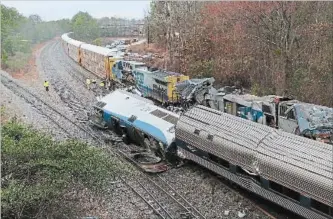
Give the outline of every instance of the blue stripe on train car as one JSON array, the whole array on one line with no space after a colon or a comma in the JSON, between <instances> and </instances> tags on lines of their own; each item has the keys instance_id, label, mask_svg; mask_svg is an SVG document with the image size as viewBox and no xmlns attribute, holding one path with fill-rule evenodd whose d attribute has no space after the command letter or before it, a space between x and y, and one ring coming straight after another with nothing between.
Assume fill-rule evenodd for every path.
<instances>
[{"instance_id":1,"label":"blue stripe on train car","mask_svg":"<svg viewBox=\"0 0 333 219\"><path fill-rule=\"evenodd\" d=\"M122 72L122 71L117 68L114 68L113 66L112 70L112 74L118 79L122 79L122 75L123 77Z\"/></svg>"},{"instance_id":2,"label":"blue stripe on train car","mask_svg":"<svg viewBox=\"0 0 333 219\"><path fill-rule=\"evenodd\" d=\"M152 136L163 143L167 145L168 143L167 139L163 133L160 129L148 123L138 120L136 120L132 123L128 121L128 117L123 116L115 113L112 113L108 111L104 110L103 115L103 117L104 121L108 123L110 120L111 115L120 119L120 125L123 125L127 127L129 126L133 126L143 131L143 132Z\"/></svg>"},{"instance_id":3,"label":"blue stripe on train car","mask_svg":"<svg viewBox=\"0 0 333 219\"><path fill-rule=\"evenodd\" d=\"M258 122L261 117L263 117L263 112L261 111L256 110L252 109L251 108L251 113L253 121Z\"/></svg>"},{"instance_id":4,"label":"blue stripe on train car","mask_svg":"<svg viewBox=\"0 0 333 219\"><path fill-rule=\"evenodd\" d=\"M143 97L151 97L152 93L152 89L151 89L147 86L145 86L141 84L138 85L139 90L143 95Z\"/></svg>"}]
</instances>

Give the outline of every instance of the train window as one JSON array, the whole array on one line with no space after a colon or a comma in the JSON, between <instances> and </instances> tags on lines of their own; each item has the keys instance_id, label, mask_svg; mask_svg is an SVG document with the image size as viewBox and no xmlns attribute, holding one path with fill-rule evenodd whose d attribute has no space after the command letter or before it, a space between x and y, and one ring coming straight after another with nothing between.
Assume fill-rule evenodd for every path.
<instances>
[{"instance_id":1,"label":"train window","mask_svg":"<svg viewBox=\"0 0 333 219\"><path fill-rule=\"evenodd\" d=\"M288 108L286 105L281 105L280 108L280 116L285 117L287 117L286 112Z\"/></svg>"},{"instance_id":2,"label":"train window","mask_svg":"<svg viewBox=\"0 0 333 219\"><path fill-rule=\"evenodd\" d=\"M275 121L273 116L271 115L265 114L266 120L266 125L271 127L275 128Z\"/></svg>"},{"instance_id":3,"label":"train window","mask_svg":"<svg viewBox=\"0 0 333 219\"><path fill-rule=\"evenodd\" d=\"M137 118L137 117L133 115L127 120L130 122L134 122Z\"/></svg>"},{"instance_id":4,"label":"train window","mask_svg":"<svg viewBox=\"0 0 333 219\"><path fill-rule=\"evenodd\" d=\"M207 137L208 140L212 141L214 136L210 134L207 136Z\"/></svg>"},{"instance_id":5,"label":"train window","mask_svg":"<svg viewBox=\"0 0 333 219\"><path fill-rule=\"evenodd\" d=\"M224 106L224 112L229 113L227 114L232 114L232 110L233 106L232 108L232 103L228 101L225 101L225 106L224 104L225 108Z\"/></svg>"},{"instance_id":6,"label":"train window","mask_svg":"<svg viewBox=\"0 0 333 219\"><path fill-rule=\"evenodd\" d=\"M210 160L220 165L229 169L230 165L230 163L228 161L216 156L217 155L215 155L208 153L208 156Z\"/></svg>"},{"instance_id":7,"label":"train window","mask_svg":"<svg viewBox=\"0 0 333 219\"><path fill-rule=\"evenodd\" d=\"M272 114L270 107L270 106L263 104L262 107L263 112L265 113Z\"/></svg>"},{"instance_id":8,"label":"train window","mask_svg":"<svg viewBox=\"0 0 333 219\"><path fill-rule=\"evenodd\" d=\"M295 120L294 111L293 109L292 109L288 111L287 114L287 119L290 119Z\"/></svg>"},{"instance_id":9,"label":"train window","mask_svg":"<svg viewBox=\"0 0 333 219\"><path fill-rule=\"evenodd\" d=\"M194 132L195 134L199 135L200 134L200 130L199 129L195 129Z\"/></svg>"},{"instance_id":10,"label":"train window","mask_svg":"<svg viewBox=\"0 0 333 219\"><path fill-rule=\"evenodd\" d=\"M165 86L167 86L167 82L156 79L155 78L155 82L158 84Z\"/></svg>"},{"instance_id":11,"label":"train window","mask_svg":"<svg viewBox=\"0 0 333 219\"><path fill-rule=\"evenodd\" d=\"M315 209L328 215L331 215L329 214L333 215L333 211L332 211L333 209L327 205L324 204L313 199L311 201L311 208Z\"/></svg>"},{"instance_id":12,"label":"train window","mask_svg":"<svg viewBox=\"0 0 333 219\"><path fill-rule=\"evenodd\" d=\"M240 117L244 116L245 118L246 114L245 111L246 113L246 107L238 104L236 104L237 112L236 111L236 116Z\"/></svg>"},{"instance_id":13,"label":"train window","mask_svg":"<svg viewBox=\"0 0 333 219\"><path fill-rule=\"evenodd\" d=\"M297 192L286 187L283 187L283 194L284 194L293 199L297 201L300 201L300 194Z\"/></svg>"},{"instance_id":14,"label":"train window","mask_svg":"<svg viewBox=\"0 0 333 219\"><path fill-rule=\"evenodd\" d=\"M269 185L270 189L271 189L286 196L295 200L298 201L300 200L300 194L297 192L290 189L279 184L272 181L269 181Z\"/></svg>"},{"instance_id":15,"label":"train window","mask_svg":"<svg viewBox=\"0 0 333 219\"><path fill-rule=\"evenodd\" d=\"M276 183L272 181L269 181L270 187L271 189L277 192L282 194L282 186L281 185Z\"/></svg>"}]
</instances>

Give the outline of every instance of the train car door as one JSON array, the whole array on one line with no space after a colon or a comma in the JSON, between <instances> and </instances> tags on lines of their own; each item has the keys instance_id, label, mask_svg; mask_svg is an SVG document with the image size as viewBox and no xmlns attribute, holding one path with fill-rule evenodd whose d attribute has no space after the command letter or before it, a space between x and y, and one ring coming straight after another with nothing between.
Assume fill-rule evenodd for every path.
<instances>
[{"instance_id":1,"label":"train car door","mask_svg":"<svg viewBox=\"0 0 333 219\"><path fill-rule=\"evenodd\" d=\"M295 133L294 132L298 126L294 110L293 105L285 104L281 103L279 107L279 111L278 118L279 116L278 123L278 129L291 133Z\"/></svg>"},{"instance_id":2,"label":"train car door","mask_svg":"<svg viewBox=\"0 0 333 219\"><path fill-rule=\"evenodd\" d=\"M227 100L223 100L224 110L222 110L226 113L231 114L233 113L233 103Z\"/></svg>"},{"instance_id":3,"label":"train car door","mask_svg":"<svg viewBox=\"0 0 333 219\"><path fill-rule=\"evenodd\" d=\"M110 73L107 78L111 80L112 79L114 79L115 75L116 68L115 70L114 66L116 62L116 59L111 57L108 58L109 64L109 71Z\"/></svg>"}]
</instances>

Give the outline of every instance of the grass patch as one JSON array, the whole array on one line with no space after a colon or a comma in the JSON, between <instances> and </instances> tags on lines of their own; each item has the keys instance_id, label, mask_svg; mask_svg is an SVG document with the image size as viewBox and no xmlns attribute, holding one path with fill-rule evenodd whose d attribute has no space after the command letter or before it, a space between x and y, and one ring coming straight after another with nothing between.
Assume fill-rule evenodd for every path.
<instances>
[{"instance_id":1,"label":"grass patch","mask_svg":"<svg viewBox=\"0 0 333 219\"><path fill-rule=\"evenodd\" d=\"M103 196L110 182L116 175L128 173L130 170L108 153L101 149L93 147L79 141L73 140L61 142L55 141L49 136L19 122L13 120L2 124L1 129L1 172L2 176L1 191L1 198L2 218L75 218L83 216L85 203L76 195L88 190L97 197Z\"/></svg>"}]
</instances>

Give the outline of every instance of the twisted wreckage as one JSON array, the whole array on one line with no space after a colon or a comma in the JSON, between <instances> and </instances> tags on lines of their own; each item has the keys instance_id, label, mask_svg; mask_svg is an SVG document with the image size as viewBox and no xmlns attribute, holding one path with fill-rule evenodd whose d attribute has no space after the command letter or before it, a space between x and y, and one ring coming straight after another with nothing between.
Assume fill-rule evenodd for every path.
<instances>
[{"instance_id":1,"label":"twisted wreckage","mask_svg":"<svg viewBox=\"0 0 333 219\"><path fill-rule=\"evenodd\" d=\"M246 119L288 132L330 144L333 144L333 109L327 107L305 103L286 97L271 95L260 97L248 94L244 94L244 90L233 87L224 87L218 90L213 87L214 78L206 78L202 79L193 79L184 81L176 85L177 90L181 98L182 108L187 109L193 105L202 105Z\"/></svg>"},{"instance_id":2,"label":"twisted wreckage","mask_svg":"<svg viewBox=\"0 0 333 219\"><path fill-rule=\"evenodd\" d=\"M333 149L331 145L316 141L289 133L257 123L263 119L263 113L251 111L261 106L259 102L248 109L248 114L244 114L246 109L237 109L239 117L200 105L192 107L180 116L176 114L153 104L153 102L123 90L117 90L100 99L95 106L95 113L90 120L93 124L112 129L119 133L125 143L133 142L140 146L141 150L122 151L129 159L145 171L150 172L161 172L168 169L168 162L181 159L190 160L213 171L252 192L306 218L326 218L333 219L332 199L333 191L332 185ZM299 132L317 127L314 119L301 127ZM288 108L286 114L294 109L296 113L302 107L293 102L293 108ZM307 108L308 114L317 115L311 118L322 118L317 109L313 112ZM234 112L233 106L226 103L226 109ZM258 121L253 122L241 117L248 116ZM247 99L259 100L254 97L248 95ZM328 124L332 121L324 119ZM120 148L127 148L122 144Z\"/></svg>"}]
</instances>

